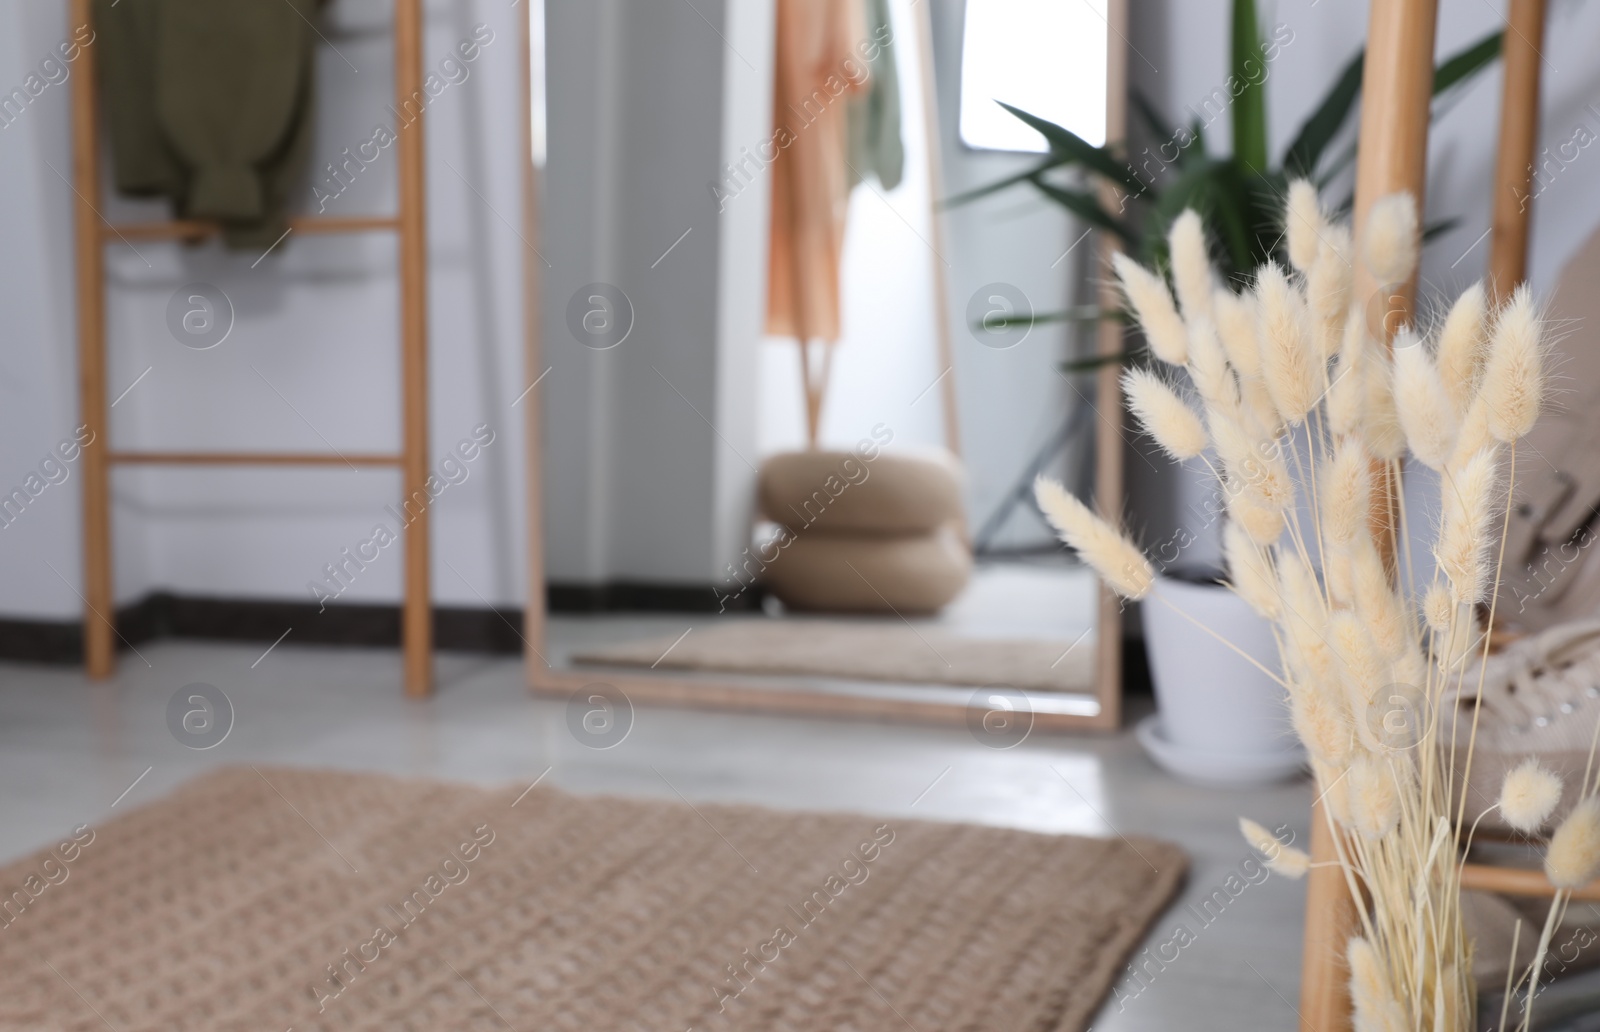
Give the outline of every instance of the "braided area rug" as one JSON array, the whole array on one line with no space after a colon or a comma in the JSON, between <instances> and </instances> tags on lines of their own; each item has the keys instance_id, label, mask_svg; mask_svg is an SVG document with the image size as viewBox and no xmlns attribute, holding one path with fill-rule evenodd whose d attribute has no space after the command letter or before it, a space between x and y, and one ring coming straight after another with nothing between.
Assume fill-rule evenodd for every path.
<instances>
[{"instance_id":1,"label":"braided area rug","mask_svg":"<svg viewBox=\"0 0 1600 1032\"><path fill-rule=\"evenodd\" d=\"M1157 841L1052 836L966 825L571 795L547 788L492 790L374 775L268 768L212 772L154 804L64 836L60 845L0 870L0 1029L148 1032L365 1030L571 1032L722 1030L1080 1030L1092 1016L1132 948L1175 891L1187 864L1177 847Z\"/></svg>"}]
</instances>

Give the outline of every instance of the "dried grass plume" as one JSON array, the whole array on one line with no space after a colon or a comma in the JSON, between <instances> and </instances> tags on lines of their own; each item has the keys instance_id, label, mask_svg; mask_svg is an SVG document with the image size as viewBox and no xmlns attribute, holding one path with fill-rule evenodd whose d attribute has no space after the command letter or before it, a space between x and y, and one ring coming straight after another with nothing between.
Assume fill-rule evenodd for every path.
<instances>
[{"instance_id":1,"label":"dried grass plume","mask_svg":"<svg viewBox=\"0 0 1600 1032\"><path fill-rule=\"evenodd\" d=\"M1585 885L1600 875L1600 799L1591 796L1581 801L1563 821L1550 840L1545 861L1545 872L1551 883L1561 889L1575 889Z\"/></svg>"},{"instance_id":2,"label":"dried grass plume","mask_svg":"<svg viewBox=\"0 0 1600 1032\"><path fill-rule=\"evenodd\" d=\"M1154 583L1155 573L1147 559L1135 544L1104 521L1056 481L1041 477L1035 480L1035 497L1041 509L1064 543L1073 548L1119 594L1128 599L1141 599L1148 595Z\"/></svg>"},{"instance_id":3,"label":"dried grass plume","mask_svg":"<svg viewBox=\"0 0 1600 1032\"><path fill-rule=\"evenodd\" d=\"M1187 329L1165 284L1159 276L1149 271L1123 253L1113 254L1113 265L1127 299L1143 328L1151 349L1157 357L1170 364L1183 366L1187 359Z\"/></svg>"},{"instance_id":4,"label":"dried grass plume","mask_svg":"<svg viewBox=\"0 0 1600 1032\"><path fill-rule=\"evenodd\" d=\"M1141 425L1170 456L1179 461L1195 458L1204 452L1208 441L1205 428L1199 417L1165 380L1149 369L1133 368L1124 372L1123 383L1129 406Z\"/></svg>"},{"instance_id":5,"label":"dried grass plume","mask_svg":"<svg viewBox=\"0 0 1600 1032\"><path fill-rule=\"evenodd\" d=\"M1436 362L1443 385L1458 413L1464 414L1476 392L1485 356L1485 339L1487 308L1485 293L1481 284L1473 284L1462 293L1451 307L1440 330Z\"/></svg>"},{"instance_id":6,"label":"dried grass plume","mask_svg":"<svg viewBox=\"0 0 1600 1032\"><path fill-rule=\"evenodd\" d=\"M1188 320L1212 318L1212 297L1215 287L1203 223L1199 214L1192 209L1186 209L1173 223L1169 231L1168 239L1173 281L1183 317Z\"/></svg>"},{"instance_id":7,"label":"dried grass plume","mask_svg":"<svg viewBox=\"0 0 1600 1032\"><path fill-rule=\"evenodd\" d=\"M1349 942L1346 953L1350 974L1351 999L1354 1009L1354 1022L1357 1032L1411 1032L1412 1025L1390 988L1389 981L1377 952L1363 936L1355 936Z\"/></svg>"},{"instance_id":8,"label":"dried grass plume","mask_svg":"<svg viewBox=\"0 0 1600 1032\"><path fill-rule=\"evenodd\" d=\"M1267 554L1251 537L1249 533L1238 521L1230 520L1223 527L1224 552L1232 585L1237 594L1261 616L1270 620L1276 619L1280 612L1276 573Z\"/></svg>"},{"instance_id":9,"label":"dried grass plume","mask_svg":"<svg viewBox=\"0 0 1600 1032\"><path fill-rule=\"evenodd\" d=\"M1485 368L1482 387L1490 432L1500 441L1511 442L1525 435L1538 418L1543 390L1541 343L1542 325L1527 285L1523 283L1500 312L1494 330L1492 348Z\"/></svg>"},{"instance_id":10,"label":"dried grass plume","mask_svg":"<svg viewBox=\"0 0 1600 1032\"><path fill-rule=\"evenodd\" d=\"M1267 867L1274 872L1292 879L1302 878L1310 868L1310 858L1304 851L1284 843L1265 827L1247 818L1241 817L1238 822L1241 832L1249 846L1261 854Z\"/></svg>"},{"instance_id":11,"label":"dried grass plume","mask_svg":"<svg viewBox=\"0 0 1600 1032\"><path fill-rule=\"evenodd\" d=\"M1362 243L1363 258L1368 268L1380 284L1395 284L1407 282L1416 268L1420 238L1416 202L1410 194L1402 192L1385 196L1377 200L1370 209Z\"/></svg>"},{"instance_id":12,"label":"dried grass plume","mask_svg":"<svg viewBox=\"0 0 1600 1032\"><path fill-rule=\"evenodd\" d=\"M1303 272L1310 270L1317 259L1326 224L1315 187L1306 179L1297 179L1289 184L1285 215L1285 229L1289 259L1294 267Z\"/></svg>"},{"instance_id":13,"label":"dried grass plume","mask_svg":"<svg viewBox=\"0 0 1600 1032\"><path fill-rule=\"evenodd\" d=\"M1524 833L1535 834L1542 828L1561 800L1563 787L1561 778L1541 765L1535 758L1530 757L1507 773L1503 782L1499 803L1500 813L1511 826Z\"/></svg>"},{"instance_id":14,"label":"dried grass plume","mask_svg":"<svg viewBox=\"0 0 1600 1032\"><path fill-rule=\"evenodd\" d=\"M1257 336L1254 300L1251 295L1237 295L1227 289L1218 289L1213 299L1214 321L1229 361L1243 379L1258 379L1262 373L1260 350Z\"/></svg>"},{"instance_id":15,"label":"dried grass plume","mask_svg":"<svg viewBox=\"0 0 1600 1032\"><path fill-rule=\"evenodd\" d=\"M1269 262L1258 273L1257 290L1259 318L1258 333L1267 388L1278 411L1291 423L1301 422L1319 397L1322 378L1317 367L1320 351L1310 345L1312 337L1303 298L1276 264Z\"/></svg>"},{"instance_id":16,"label":"dried grass plume","mask_svg":"<svg viewBox=\"0 0 1600 1032\"><path fill-rule=\"evenodd\" d=\"M1400 422L1412 451L1420 461L1434 469L1442 469L1452 454L1458 426L1456 410L1437 370L1422 344L1409 329L1402 329L1393 342L1394 399Z\"/></svg>"}]
</instances>

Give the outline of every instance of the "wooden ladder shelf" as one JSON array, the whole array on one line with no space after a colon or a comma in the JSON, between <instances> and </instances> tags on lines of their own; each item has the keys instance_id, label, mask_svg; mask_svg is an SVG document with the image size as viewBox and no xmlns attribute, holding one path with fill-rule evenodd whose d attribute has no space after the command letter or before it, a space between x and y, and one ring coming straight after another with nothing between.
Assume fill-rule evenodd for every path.
<instances>
[{"instance_id":1,"label":"wooden ladder shelf","mask_svg":"<svg viewBox=\"0 0 1600 1032\"><path fill-rule=\"evenodd\" d=\"M140 239L198 240L216 233L217 226L203 221L181 220L112 224L100 214L101 183L98 78L93 49L84 48L72 86L72 123L80 420L94 437L83 453L84 649L87 676L99 680L114 674L116 637L111 535L110 470L115 465L235 466L320 466L348 464L395 466L401 470L404 498L428 498L427 279L424 137L422 116L397 128L399 202L396 216L293 218L290 231L299 234L398 233L399 249L402 423L400 452L393 454L343 456L323 453L116 451L110 446L106 377L105 246ZM432 689L432 635L428 506L424 505L404 530L405 578L402 629L405 692L411 696L426 696ZM396 109L404 110L406 102L422 95L422 0L395 0L394 48ZM91 0L69 0L73 25L92 23Z\"/></svg>"},{"instance_id":2,"label":"wooden ladder shelf","mask_svg":"<svg viewBox=\"0 0 1600 1032\"><path fill-rule=\"evenodd\" d=\"M1421 198L1424 186L1437 0L1371 0L1364 96L1369 98L1362 117L1357 179L1356 225L1372 201L1385 193L1406 188ZM1497 161L1491 199L1493 214L1487 285L1496 299L1504 299L1525 278L1529 235L1530 207L1520 200L1528 195L1539 119L1541 43L1546 22L1546 0L1508 0L1502 56L1504 70ZM1299 1013L1302 1032L1349 1032L1352 1026L1343 948L1356 922L1356 909L1342 876L1332 865L1314 869L1309 877ZM1513 895L1550 898L1557 891L1541 871L1468 862L1461 869L1461 888ZM1312 859L1325 865L1337 860L1332 829L1320 803L1312 806ZM1571 893L1575 900L1600 900L1599 880Z\"/></svg>"}]
</instances>

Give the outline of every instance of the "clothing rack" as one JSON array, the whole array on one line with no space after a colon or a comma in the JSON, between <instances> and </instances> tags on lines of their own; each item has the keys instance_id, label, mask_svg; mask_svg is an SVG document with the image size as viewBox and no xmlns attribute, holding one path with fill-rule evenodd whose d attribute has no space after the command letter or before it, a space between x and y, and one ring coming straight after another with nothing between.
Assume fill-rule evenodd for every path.
<instances>
[{"instance_id":1,"label":"clothing rack","mask_svg":"<svg viewBox=\"0 0 1600 1032\"><path fill-rule=\"evenodd\" d=\"M428 461L426 204L423 117L396 127L399 204L394 216L326 218L305 216L290 219L290 232L312 235L394 231L399 243L401 370L401 442L399 452L370 455L255 451L235 452L147 452L113 449L108 431L104 247L137 239L199 240L217 233L219 226L199 220L175 220L113 224L100 215L101 165L98 77L93 47L85 47L77 64L71 93L80 419L94 437L83 453L84 645L86 672L92 680L106 679L114 673L116 639L109 474L114 466L141 465L198 466L329 466L358 464L399 468L405 498L427 498ZM404 528L405 579L402 624L405 693L416 698L432 690L432 636L428 507ZM395 108L422 94L422 0L394 0ZM74 26L92 23L91 0L68 0Z\"/></svg>"}]
</instances>

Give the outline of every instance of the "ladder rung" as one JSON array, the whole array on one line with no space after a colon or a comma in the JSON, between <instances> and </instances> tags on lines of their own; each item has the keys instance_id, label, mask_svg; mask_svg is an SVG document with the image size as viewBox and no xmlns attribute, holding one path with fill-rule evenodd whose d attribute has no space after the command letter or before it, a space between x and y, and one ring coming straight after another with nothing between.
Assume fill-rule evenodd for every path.
<instances>
[{"instance_id":1,"label":"ladder rung","mask_svg":"<svg viewBox=\"0 0 1600 1032\"><path fill-rule=\"evenodd\" d=\"M360 466L401 466L404 457L396 454L280 453L262 452L111 452L108 460L115 464L168 465L258 465L281 466L307 465Z\"/></svg>"},{"instance_id":2,"label":"ladder rung","mask_svg":"<svg viewBox=\"0 0 1600 1032\"><path fill-rule=\"evenodd\" d=\"M107 240L160 239L202 239L217 233L221 229L217 223L205 220L164 220L160 221L111 224L102 223L102 237ZM302 216L290 218L289 223L291 230L304 234L333 234L399 230L400 220L393 216L369 216L337 217Z\"/></svg>"},{"instance_id":3,"label":"ladder rung","mask_svg":"<svg viewBox=\"0 0 1600 1032\"><path fill-rule=\"evenodd\" d=\"M1503 868L1480 863L1462 863L1460 870L1460 887L1501 894L1550 898L1555 895L1556 889L1540 869ZM1600 900L1600 880L1571 891L1571 899L1583 901Z\"/></svg>"}]
</instances>

